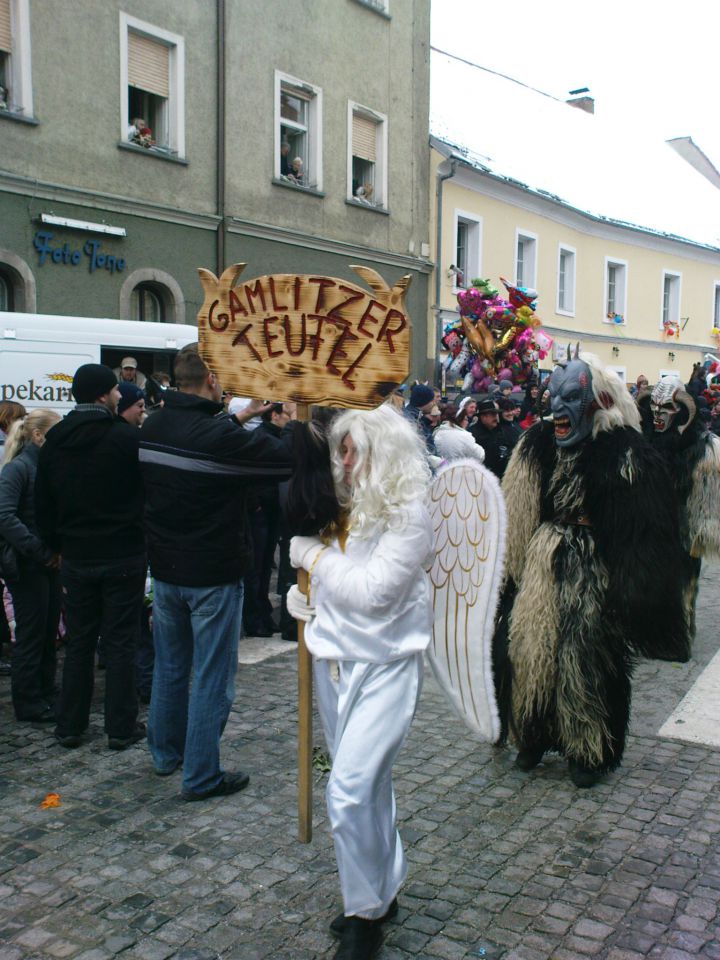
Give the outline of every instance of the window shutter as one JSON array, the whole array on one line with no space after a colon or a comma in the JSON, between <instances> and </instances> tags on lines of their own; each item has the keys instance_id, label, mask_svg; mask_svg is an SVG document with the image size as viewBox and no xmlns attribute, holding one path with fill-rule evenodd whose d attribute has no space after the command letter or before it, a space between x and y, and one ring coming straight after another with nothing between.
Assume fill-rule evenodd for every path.
<instances>
[{"instance_id":1,"label":"window shutter","mask_svg":"<svg viewBox=\"0 0 720 960\"><path fill-rule=\"evenodd\" d=\"M372 120L358 114L353 114L352 145L352 152L353 156L375 163L376 159L376 150L377 124Z\"/></svg>"},{"instance_id":2,"label":"window shutter","mask_svg":"<svg viewBox=\"0 0 720 960\"><path fill-rule=\"evenodd\" d=\"M12 49L12 41L10 11L10 0L0 0L0 51L10 53Z\"/></svg>"},{"instance_id":3,"label":"window shutter","mask_svg":"<svg viewBox=\"0 0 720 960\"><path fill-rule=\"evenodd\" d=\"M168 98L169 94L169 50L168 46L144 36L130 32L128 36L128 84L149 93Z\"/></svg>"}]
</instances>

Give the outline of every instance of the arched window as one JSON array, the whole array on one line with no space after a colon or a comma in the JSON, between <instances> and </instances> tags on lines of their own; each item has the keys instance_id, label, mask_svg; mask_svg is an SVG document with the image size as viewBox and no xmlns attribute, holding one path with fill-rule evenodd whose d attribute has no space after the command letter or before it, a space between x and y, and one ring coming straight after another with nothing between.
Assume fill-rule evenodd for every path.
<instances>
[{"instance_id":1,"label":"arched window","mask_svg":"<svg viewBox=\"0 0 720 960\"><path fill-rule=\"evenodd\" d=\"M140 283L131 292L131 319L139 321L152 322L166 322L166 309L163 294L159 287L151 283Z\"/></svg>"},{"instance_id":2,"label":"arched window","mask_svg":"<svg viewBox=\"0 0 720 960\"><path fill-rule=\"evenodd\" d=\"M0 270L0 310L5 311L14 311L14 286L10 277L5 271Z\"/></svg>"}]
</instances>

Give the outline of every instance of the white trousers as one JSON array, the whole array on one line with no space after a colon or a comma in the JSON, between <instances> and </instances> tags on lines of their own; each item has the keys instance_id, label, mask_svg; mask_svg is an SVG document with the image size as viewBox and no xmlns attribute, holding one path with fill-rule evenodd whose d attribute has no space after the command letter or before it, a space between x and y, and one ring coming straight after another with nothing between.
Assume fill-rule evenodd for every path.
<instances>
[{"instance_id":1,"label":"white trousers","mask_svg":"<svg viewBox=\"0 0 720 960\"><path fill-rule=\"evenodd\" d=\"M421 692L423 669L422 653L386 663L314 660L316 694L326 740L333 762L326 793L327 806L334 842L345 915L376 919L385 914L406 876L407 866L400 837L395 824L396 808L392 780L392 766L407 736Z\"/></svg>"}]
</instances>

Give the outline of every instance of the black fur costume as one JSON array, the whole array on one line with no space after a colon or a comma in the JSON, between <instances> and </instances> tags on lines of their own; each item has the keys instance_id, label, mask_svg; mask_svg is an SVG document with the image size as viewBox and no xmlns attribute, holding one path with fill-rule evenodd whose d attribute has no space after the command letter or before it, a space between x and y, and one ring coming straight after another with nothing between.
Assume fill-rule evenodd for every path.
<instances>
[{"instance_id":1,"label":"black fur costume","mask_svg":"<svg viewBox=\"0 0 720 960\"><path fill-rule=\"evenodd\" d=\"M552 422L540 421L521 438L502 483L508 511L507 579L495 641L496 683L505 733L509 726L521 751L535 758L524 769L533 766L547 749L566 755L573 766L599 774L613 769L621 762L628 723L633 663L635 655L686 661L690 653L679 582L666 560L680 544L672 489L661 459L637 430L625 426L603 431L572 448L557 447Z\"/></svg>"},{"instance_id":2,"label":"black fur costume","mask_svg":"<svg viewBox=\"0 0 720 960\"><path fill-rule=\"evenodd\" d=\"M682 578L684 598L690 638L695 637L695 612L702 556L720 556L720 439L710 432L692 402L680 410L668 431L662 433L655 431L650 406L650 391L638 396L638 405L641 415L643 431L655 450L662 456L675 489L678 510L682 550L675 563L678 575Z\"/></svg>"}]
</instances>

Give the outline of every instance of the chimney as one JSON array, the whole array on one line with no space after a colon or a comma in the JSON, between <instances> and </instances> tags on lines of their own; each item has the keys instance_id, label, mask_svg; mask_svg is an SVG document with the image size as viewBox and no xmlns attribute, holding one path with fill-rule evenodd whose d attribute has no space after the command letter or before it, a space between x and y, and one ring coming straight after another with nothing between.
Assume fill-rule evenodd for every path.
<instances>
[{"instance_id":1,"label":"chimney","mask_svg":"<svg viewBox=\"0 0 720 960\"><path fill-rule=\"evenodd\" d=\"M569 92L571 99L566 101L569 105L585 111L590 114L594 114L595 110L595 103L594 99L590 94L589 88L585 87L570 91Z\"/></svg>"}]
</instances>

